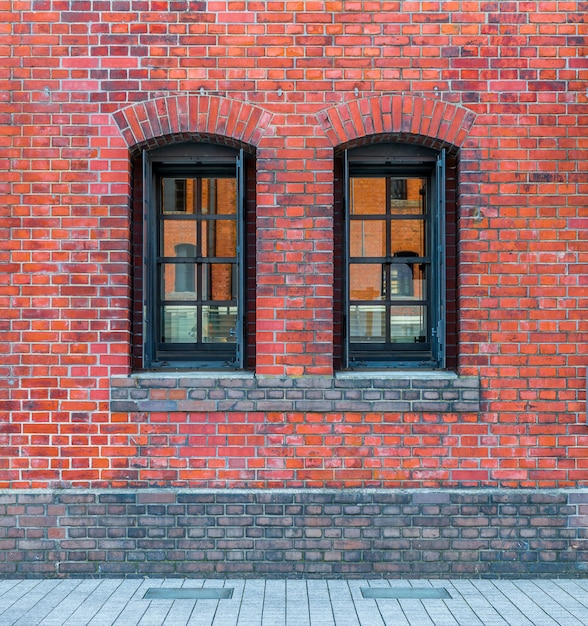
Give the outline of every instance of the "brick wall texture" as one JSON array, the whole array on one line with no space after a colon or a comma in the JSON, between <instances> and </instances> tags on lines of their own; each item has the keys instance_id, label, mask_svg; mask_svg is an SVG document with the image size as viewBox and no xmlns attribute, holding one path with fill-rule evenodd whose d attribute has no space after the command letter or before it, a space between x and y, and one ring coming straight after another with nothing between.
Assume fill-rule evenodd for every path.
<instances>
[{"instance_id":1,"label":"brick wall texture","mask_svg":"<svg viewBox=\"0 0 588 626\"><path fill-rule=\"evenodd\" d=\"M188 573L193 559L211 572L360 573L399 574L465 574L571 573L580 571L586 517L575 497L588 487L586 379L588 332L588 81L586 2L459 2L103 0L0 0L0 461L2 573L96 574L99 561L115 573ZM384 140L446 149L456 174L450 261L452 371L390 374L340 372L341 269L336 227L341 221L335 160L341 149ZM142 206L133 185L141 150L188 140L204 140L246 149L255 156L248 181L247 271L248 289L246 372L137 374L137 214ZM281 522L274 526L268 489L301 489L296 495L276 494ZM212 489L210 500L191 500L190 489ZM260 490L231 500L229 488ZM156 489L162 503L141 495L141 489ZM467 489L491 490L460 500ZM161 513L160 529L149 523Z\"/></svg>"},{"instance_id":2,"label":"brick wall texture","mask_svg":"<svg viewBox=\"0 0 588 626\"><path fill-rule=\"evenodd\" d=\"M57 576L196 576L219 577L251 576L320 577L449 577L586 576L588 561L586 519L588 512L588 494L584 491L529 491L459 490L430 491L422 490L323 490L258 490L100 491L70 490L52 493L0 491L0 511L11 526L0 540L0 576L52 577Z\"/></svg>"}]
</instances>

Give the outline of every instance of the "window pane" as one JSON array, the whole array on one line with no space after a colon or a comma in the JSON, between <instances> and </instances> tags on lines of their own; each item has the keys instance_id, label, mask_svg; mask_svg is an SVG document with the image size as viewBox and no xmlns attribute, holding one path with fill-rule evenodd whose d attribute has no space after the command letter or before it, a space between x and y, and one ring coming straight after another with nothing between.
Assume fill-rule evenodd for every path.
<instances>
[{"instance_id":1,"label":"window pane","mask_svg":"<svg viewBox=\"0 0 588 626\"><path fill-rule=\"evenodd\" d=\"M402 299L407 298L422 299L426 297L426 292L425 264L417 263L396 264L390 264L390 287L389 296L393 299Z\"/></svg>"},{"instance_id":2,"label":"window pane","mask_svg":"<svg viewBox=\"0 0 588 626\"><path fill-rule=\"evenodd\" d=\"M228 343L235 342L236 338L236 318L237 308L234 306L203 306L203 326L202 341L206 343Z\"/></svg>"},{"instance_id":3,"label":"window pane","mask_svg":"<svg viewBox=\"0 0 588 626\"><path fill-rule=\"evenodd\" d=\"M226 301L230 301L237 298L235 274L236 266L232 264L208 264L203 266L204 280L202 298L203 300Z\"/></svg>"},{"instance_id":4,"label":"window pane","mask_svg":"<svg viewBox=\"0 0 588 626\"><path fill-rule=\"evenodd\" d=\"M162 234L160 241L161 248L160 254L165 257L182 257L195 256L196 252L196 222L191 219L172 220L168 219L161 222Z\"/></svg>"},{"instance_id":5,"label":"window pane","mask_svg":"<svg viewBox=\"0 0 588 626\"><path fill-rule=\"evenodd\" d=\"M202 179L201 209L202 215L236 215L237 197L237 191L236 180L233 178L216 178L214 179Z\"/></svg>"},{"instance_id":6,"label":"window pane","mask_svg":"<svg viewBox=\"0 0 588 626\"><path fill-rule=\"evenodd\" d=\"M236 258L236 220L232 219L228 220L223 219L217 220L207 220L202 220L201 227L201 252L203 257L216 258Z\"/></svg>"},{"instance_id":7,"label":"window pane","mask_svg":"<svg viewBox=\"0 0 588 626\"><path fill-rule=\"evenodd\" d=\"M178 264L166 263L161 265L162 277L162 299L167 300L194 300L196 295L196 265L192 263L182 263Z\"/></svg>"},{"instance_id":8,"label":"window pane","mask_svg":"<svg viewBox=\"0 0 588 626\"><path fill-rule=\"evenodd\" d=\"M392 214L411 215L426 214L425 200L426 186L426 178L414 178L391 178L390 183L390 209Z\"/></svg>"},{"instance_id":9,"label":"window pane","mask_svg":"<svg viewBox=\"0 0 588 626\"><path fill-rule=\"evenodd\" d=\"M162 178L162 213L194 213L194 206L196 182L195 179L171 178Z\"/></svg>"},{"instance_id":10,"label":"window pane","mask_svg":"<svg viewBox=\"0 0 588 626\"><path fill-rule=\"evenodd\" d=\"M386 222L382 220L352 220L350 223L350 257L382 257L386 255Z\"/></svg>"},{"instance_id":11,"label":"window pane","mask_svg":"<svg viewBox=\"0 0 588 626\"><path fill-rule=\"evenodd\" d=\"M426 317L426 306L399 306L397 307L391 307L390 321L391 341L394 343L415 343L425 341L427 332Z\"/></svg>"},{"instance_id":12,"label":"window pane","mask_svg":"<svg viewBox=\"0 0 588 626\"><path fill-rule=\"evenodd\" d=\"M382 299L383 275L383 264L350 264L349 278L350 288L349 292L351 300L365 300L369 301Z\"/></svg>"},{"instance_id":13,"label":"window pane","mask_svg":"<svg viewBox=\"0 0 588 626\"><path fill-rule=\"evenodd\" d=\"M350 310L350 338L351 342L358 342L381 343L385 342L386 338L385 320L386 316L386 307L379 305L351 305Z\"/></svg>"},{"instance_id":14,"label":"window pane","mask_svg":"<svg viewBox=\"0 0 588 626\"><path fill-rule=\"evenodd\" d=\"M352 215L382 215L386 214L386 178L360 178L356 177L350 179L350 193L349 210Z\"/></svg>"},{"instance_id":15,"label":"window pane","mask_svg":"<svg viewBox=\"0 0 588 626\"><path fill-rule=\"evenodd\" d=\"M421 219L397 219L391 221L391 232L392 254L397 257L408 257L412 256L421 257L427 256L425 233L425 221Z\"/></svg>"},{"instance_id":16,"label":"window pane","mask_svg":"<svg viewBox=\"0 0 588 626\"><path fill-rule=\"evenodd\" d=\"M197 306L162 306L162 341L165 343L192 343L196 341L196 332Z\"/></svg>"}]
</instances>

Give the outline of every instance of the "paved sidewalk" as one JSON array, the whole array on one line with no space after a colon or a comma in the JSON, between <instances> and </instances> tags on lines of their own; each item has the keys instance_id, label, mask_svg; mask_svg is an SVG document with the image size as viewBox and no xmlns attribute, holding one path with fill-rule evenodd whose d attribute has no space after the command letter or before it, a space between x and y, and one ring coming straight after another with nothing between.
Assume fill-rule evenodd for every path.
<instances>
[{"instance_id":1,"label":"paved sidewalk","mask_svg":"<svg viewBox=\"0 0 588 626\"><path fill-rule=\"evenodd\" d=\"M132 579L0 580L0 626L347 626L588 626L588 580L413 580L233 580L159 579ZM233 597L225 599L144 598L145 595L215 595L223 591ZM425 598L446 589L450 597L443 599ZM365 598L374 595L416 596L421 598Z\"/></svg>"}]
</instances>

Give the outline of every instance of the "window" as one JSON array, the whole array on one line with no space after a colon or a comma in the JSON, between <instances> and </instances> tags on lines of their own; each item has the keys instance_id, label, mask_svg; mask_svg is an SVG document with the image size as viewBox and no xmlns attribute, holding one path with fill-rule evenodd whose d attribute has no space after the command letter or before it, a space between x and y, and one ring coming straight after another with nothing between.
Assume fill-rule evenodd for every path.
<instances>
[{"instance_id":1,"label":"window","mask_svg":"<svg viewBox=\"0 0 588 626\"><path fill-rule=\"evenodd\" d=\"M142 302L143 367L243 367L245 286L244 234L244 152L233 148L203 143L183 143L143 152L143 274Z\"/></svg>"},{"instance_id":2,"label":"window","mask_svg":"<svg viewBox=\"0 0 588 626\"><path fill-rule=\"evenodd\" d=\"M344 366L349 367L376 366L410 366L445 367L445 277L445 153L418 146L395 144L376 144L346 151L344 155L344 227L343 246L344 263L343 280Z\"/></svg>"}]
</instances>

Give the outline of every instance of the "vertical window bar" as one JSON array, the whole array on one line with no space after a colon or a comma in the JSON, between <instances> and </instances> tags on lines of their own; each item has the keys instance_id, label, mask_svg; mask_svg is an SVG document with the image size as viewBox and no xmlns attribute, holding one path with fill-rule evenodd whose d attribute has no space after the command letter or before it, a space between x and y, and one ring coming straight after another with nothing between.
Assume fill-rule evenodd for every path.
<instances>
[{"instance_id":1,"label":"vertical window bar","mask_svg":"<svg viewBox=\"0 0 588 626\"><path fill-rule=\"evenodd\" d=\"M432 309L436 312L436 319L435 336L437 348L436 353L438 367L445 367L445 327L446 305L446 273L445 250L445 215L446 211L445 202L446 195L445 176L445 148L437 156L436 167L435 196L436 204L435 236L436 258L436 277L435 296Z\"/></svg>"},{"instance_id":2,"label":"vertical window bar","mask_svg":"<svg viewBox=\"0 0 588 626\"><path fill-rule=\"evenodd\" d=\"M349 366L349 356L350 324L349 298L350 280L349 252L350 238L351 192L351 188L349 172L349 157L348 152L346 149L343 156L344 160L344 230L343 261L344 281L345 287L343 291L343 311L342 330L344 335L342 340L343 348L342 360L344 369Z\"/></svg>"}]
</instances>

